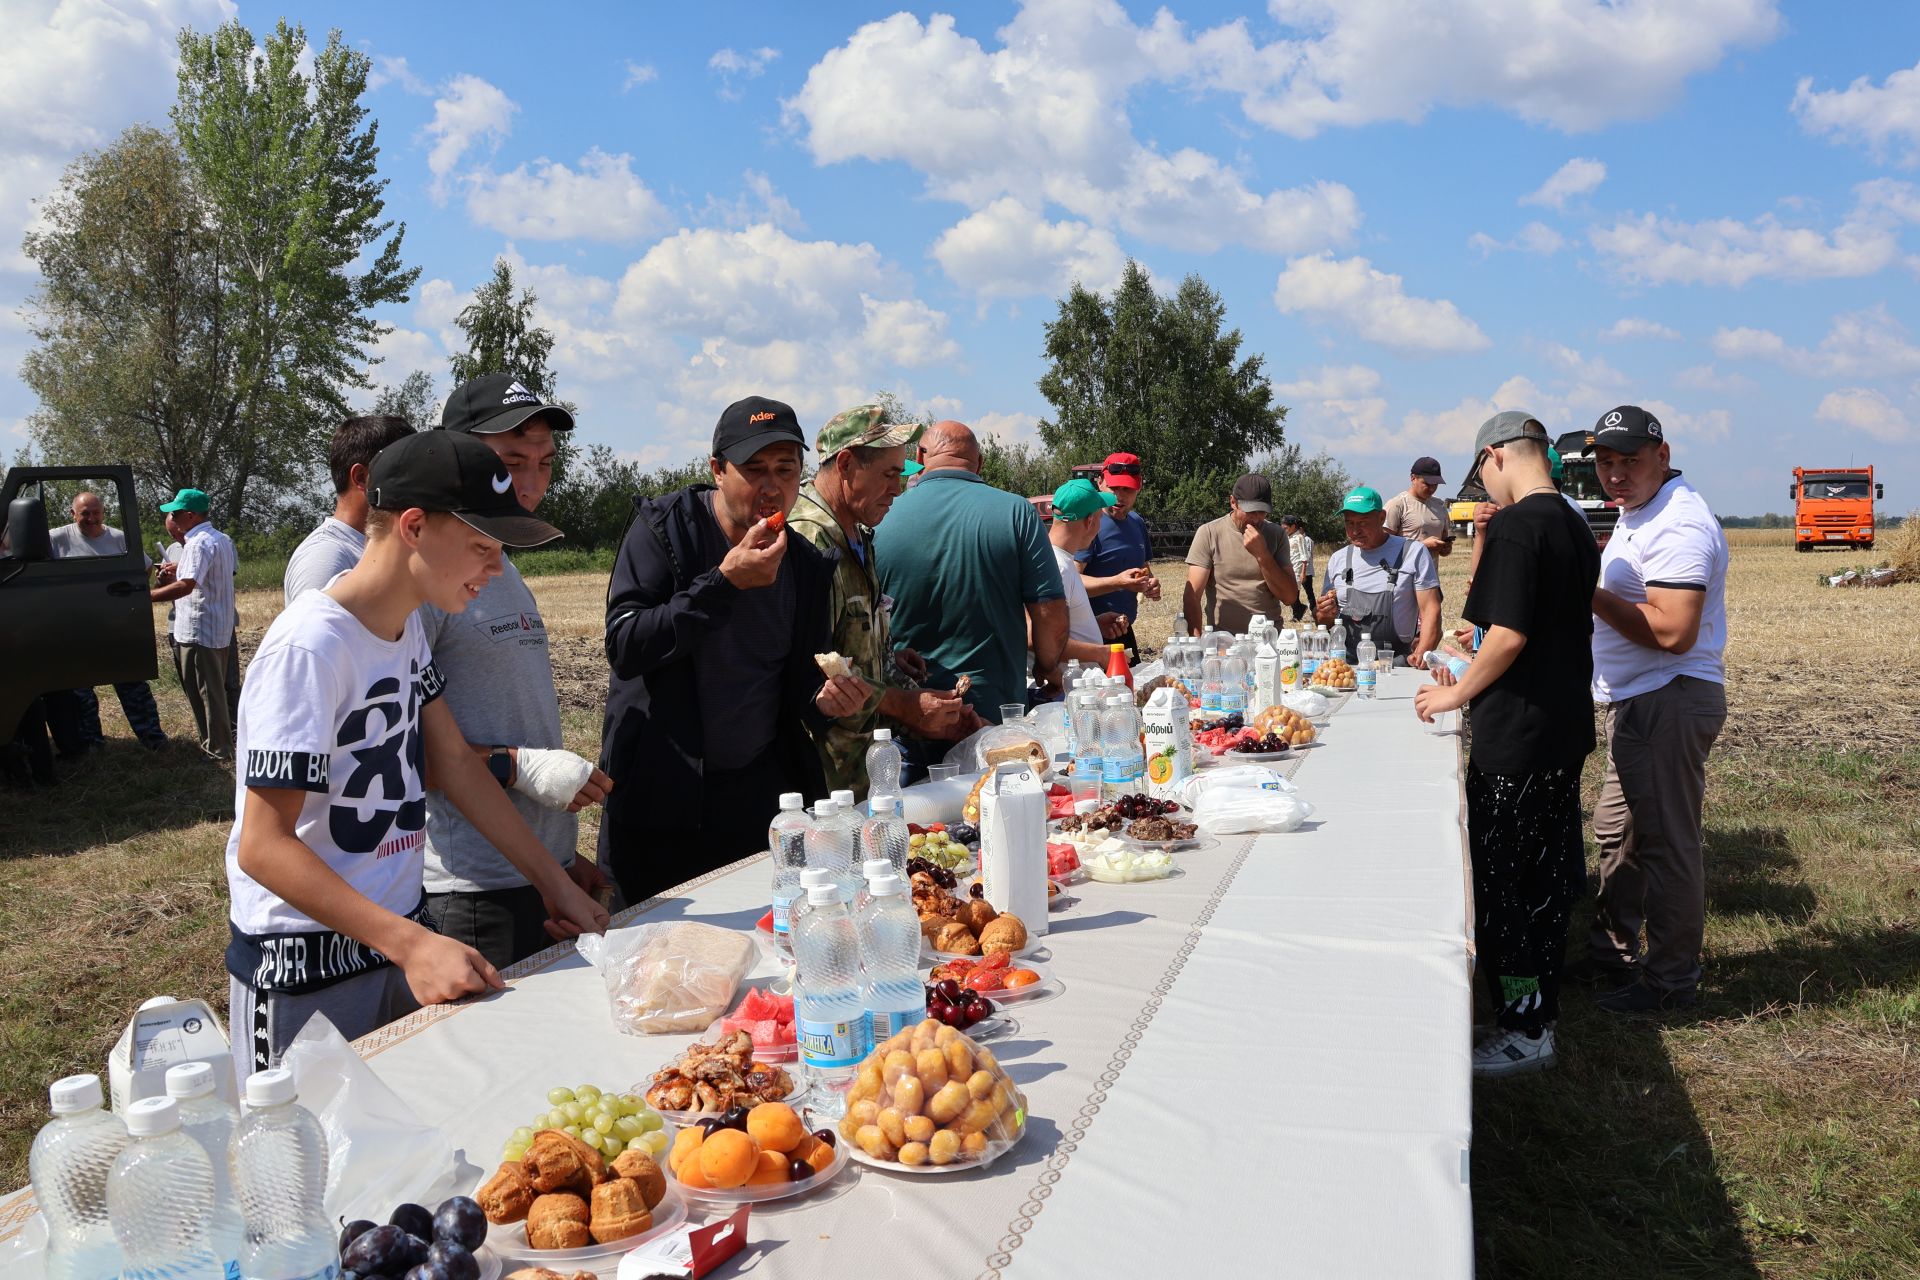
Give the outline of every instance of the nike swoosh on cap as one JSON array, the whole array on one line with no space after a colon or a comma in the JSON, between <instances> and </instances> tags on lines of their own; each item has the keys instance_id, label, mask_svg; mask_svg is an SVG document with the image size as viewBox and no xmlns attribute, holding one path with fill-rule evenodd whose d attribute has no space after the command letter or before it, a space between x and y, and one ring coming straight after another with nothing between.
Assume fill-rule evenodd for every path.
<instances>
[{"instance_id":1,"label":"nike swoosh on cap","mask_svg":"<svg viewBox=\"0 0 1920 1280\"><path fill-rule=\"evenodd\" d=\"M504 495L512 487L512 480L511 475L504 475L490 482L495 493Z\"/></svg>"}]
</instances>

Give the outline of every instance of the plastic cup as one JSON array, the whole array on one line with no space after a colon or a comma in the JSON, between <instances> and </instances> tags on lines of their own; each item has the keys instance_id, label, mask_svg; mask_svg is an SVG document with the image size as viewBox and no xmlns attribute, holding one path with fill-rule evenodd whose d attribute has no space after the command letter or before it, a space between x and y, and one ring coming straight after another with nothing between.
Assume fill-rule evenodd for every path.
<instances>
[{"instance_id":1,"label":"plastic cup","mask_svg":"<svg viewBox=\"0 0 1920 1280\"><path fill-rule=\"evenodd\" d=\"M928 777L930 782L940 782L949 780L957 776L959 771L959 766L955 764L940 763L928 766Z\"/></svg>"},{"instance_id":2,"label":"plastic cup","mask_svg":"<svg viewBox=\"0 0 1920 1280\"><path fill-rule=\"evenodd\" d=\"M1025 719L1027 709L1024 703L1002 703L999 709L1002 724L1019 722Z\"/></svg>"}]
</instances>

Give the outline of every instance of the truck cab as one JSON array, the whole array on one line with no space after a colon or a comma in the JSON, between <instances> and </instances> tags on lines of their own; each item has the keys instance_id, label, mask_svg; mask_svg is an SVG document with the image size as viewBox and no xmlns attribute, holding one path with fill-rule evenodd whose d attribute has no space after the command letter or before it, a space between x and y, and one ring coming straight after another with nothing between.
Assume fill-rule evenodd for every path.
<instances>
[{"instance_id":1,"label":"truck cab","mask_svg":"<svg viewBox=\"0 0 1920 1280\"><path fill-rule=\"evenodd\" d=\"M0 540L0 696L0 742L9 737L34 698L51 691L154 679L158 669L138 496L130 467L119 465L79 467L17 467L9 470L0 489L0 507L7 516ZM81 486L96 490L115 508L109 521L123 530L127 550L121 555L55 559L51 550L49 509L65 524L66 505Z\"/></svg>"},{"instance_id":2,"label":"truck cab","mask_svg":"<svg viewBox=\"0 0 1920 1280\"><path fill-rule=\"evenodd\" d=\"M1871 466L1863 468L1794 468L1790 496L1795 508L1795 551L1807 553L1817 547L1871 549L1874 544L1874 500L1884 497L1883 486L1874 482Z\"/></svg>"}]
</instances>

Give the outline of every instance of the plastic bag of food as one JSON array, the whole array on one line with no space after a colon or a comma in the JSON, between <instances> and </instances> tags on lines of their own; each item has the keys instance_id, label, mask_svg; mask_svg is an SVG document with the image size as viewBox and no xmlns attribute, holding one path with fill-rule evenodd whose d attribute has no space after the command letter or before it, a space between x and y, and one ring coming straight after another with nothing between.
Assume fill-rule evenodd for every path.
<instances>
[{"instance_id":1,"label":"plastic bag of food","mask_svg":"<svg viewBox=\"0 0 1920 1280\"><path fill-rule=\"evenodd\" d=\"M1313 812L1313 807L1291 791L1245 787L1215 787L1201 794L1193 806L1194 821L1198 827L1216 835L1258 832L1284 833L1297 830Z\"/></svg>"},{"instance_id":2,"label":"plastic bag of food","mask_svg":"<svg viewBox=\"0 0 1920 1280\"><path fill-rule=\"evenodd\" d=\"M1293 795L1298 790L1293 783L1263 765L1223 765L1194 775L1185 780L1176 798L1189 809L1194 809L1199 798L1210 791L1223 788L1261 789Z\"/></svg>"},{"instance_id":3,"label":"plastic bag of food","mask_svg":"<svg viewBox=\"0 0 1920 1280\"><path fill-rule=\"evenodd\" d=\"M894 1165L911 1172L935 1173L951 1169L983 1167L1018 1142L1026 1126L1026 1099L991 1053L956 1029L930 1018L881 1042L861 1065L847 1096L847 1111L840 1124L840 1133L867 1162Z\"/></svg>"},{"instance_id":4,"label":"plastic bag of food","mask_svg":"<svg viewBox=\"0 0 1920 1280\"><path fill-rule=\"evenodd\" d=\"M1297 690L1286 694L1282 697L1282 704L1309 719L1315 719L1327 715L1331 705L1324 695L1310 690Z\"/></svg>"},{"instance_id":5,"label":"plastic bag of food","mask_svg":"<svg viewBox=\"0 0 1920 1280\"><path fill-rule=\"evenodd\" d=\"M609 930L605 935L583 935L576 940L576 950L601 973L615 1024L628 1035L702 1031L731 1008L738 985L757 961L756 943L743 934L699 923L680 921Z\"/></svg>"}]
</instances>

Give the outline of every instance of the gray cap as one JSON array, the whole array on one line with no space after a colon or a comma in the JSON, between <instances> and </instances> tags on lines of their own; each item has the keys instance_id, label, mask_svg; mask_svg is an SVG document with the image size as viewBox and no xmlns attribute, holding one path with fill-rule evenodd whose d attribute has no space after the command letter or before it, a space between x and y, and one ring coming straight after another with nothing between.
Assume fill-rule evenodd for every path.
<instances>
[{"instance_id":1,"label":"gray cap","mask_svg":"<svg viewBox=\"0 0 1920 1280\"><path fill-rule=\"evenodd\" d=\"M1476 434L1474 452L1476 459L1488 448L1497 446L1522 438L1536 440L1544 446L1549 442L1545 427L1531 415L1523 411L1504 411L1494 415L1483 423Z\"/></svg>"}]
</instances>

